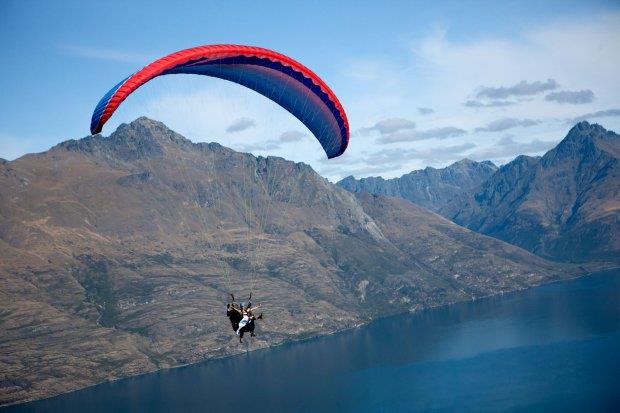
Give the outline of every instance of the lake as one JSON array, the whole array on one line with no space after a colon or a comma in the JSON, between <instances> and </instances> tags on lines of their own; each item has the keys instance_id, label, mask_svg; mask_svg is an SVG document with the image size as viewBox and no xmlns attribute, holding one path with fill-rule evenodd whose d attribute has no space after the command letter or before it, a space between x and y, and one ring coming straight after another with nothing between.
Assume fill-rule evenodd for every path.
<instances>
[{"instance_id":1,"label":"lake","mask_svg":"<svg viewBox=\"0 0 620 413\"><path fill-rule=\"evenodd\" d=\"M222 411L245 410L252 412L294 411L305 412L331 411L348 412L452 411L620 411L620 271L614 270L570 281L542 286L532 289L379 320L363 327L333 335L185 367L104 384L54 398L7 408L12 412L117 412Z\"/></svg>"}]
</instances>

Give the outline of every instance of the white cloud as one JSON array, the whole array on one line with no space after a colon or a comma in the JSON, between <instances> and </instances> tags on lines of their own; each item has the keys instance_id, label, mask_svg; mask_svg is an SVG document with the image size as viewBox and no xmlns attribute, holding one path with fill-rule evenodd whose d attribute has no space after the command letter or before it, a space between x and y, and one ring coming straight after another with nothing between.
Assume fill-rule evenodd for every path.
<instances>
[{"instance_id":1,"label":"white cloud","mask_svg":"<svg viewBox=\"0 0 620 413\"><path fill-rule=\"evenodd\" d=\"M308 136L308 134L297 130L290 130L282 133L279 138L279 141L284 143L287 142L298 142L302 140L304 138Z\"/></svg>"},{"instance_id":2,"label":"white cloud","mask_svg":"<svg viewBox=\"0 0 620 413\"><path fill-rule=\"evenodd\" d=\"M598 95L597 103L608 106L616 104L620 98L620 87L610 87L619 84L617 72L620 62L620 13L610 13L602 16L587 16L559 21L543 26L533 27L512 38L495 37L465 42L455 41L448 37L446 30L440 30L414 43L413 50L414 56L425 69L421 74L419 93L433 95L447 106L452 102L462 102L464 97L484 85L488 92L485 97L496 98L528 94L552 88L558 84L573 90L591 89ZM534 93L535 100L511 109L511 116L528 117L547 116L551 117L566 116L568 108L554 106ZM458 108L452 107L454 115L458 116Z\"/></svg>"},{"instance_id":3,"label":"white cloud","mask_svg":"<svg viewBox=\"0 0 620 413\"><path fill-rule=\"evenodd\" d=\"M617 69L620 63L620 13L603 14L552 20L545 24L529 27L509 37L491 33L466 40L459 39L459 34L448 27L436 29L411 42L411 58L405 54L386 57L368 56L365 61L358 56L353 64L345 64L343 102L348 113L352 129L367 133L353 135L348 150L350 161L320 170L331 178L348 175L349 171L379 171L382 165L368 163L368 154L378 147L377 136L382 137L377 128L368 133L373 127L363 129L358 125L376 125L381 121L399 116L415 124L415 128L394 132L397 141L391 144L394 149L406 153L411 149L433 153L425 160L410 158L399 166L389 164L384 176L391 177L432 164L442 167L442 148L436 148L436 139L420 140L423 132L452 127L471 133L448 137L450 145L464 145L475 136L476 152L489 154L508 126L514 127L516 142L543 142L539 147L561 140L567 131L564 119L580 117L585 112L596 113L618 106L620 91ZM560 86L565 90L591 90L597 100L581 105L561 105L544 99L546 94L556 91ZM501 160L509 160L523 150L537 149L536 144L504 146ZM606 127L620 126L620 117L606 117ZM433 116L421 116L418 107L431 107L436 110ZM474 133L476 128L486 129L484 133ZM517 120L509 126L505 118ZM486 89L483 97L475 96Z\"/></svg>"},{"instance_id":4,"label":"white cloud","mask_svg":"<svg viewBox=\"0 0 620 413\"><path fill-rule=\"evenodd\" d=\"M558 103L571 104L583 104L592 102L594 99L594 93L588 89L577 91L560 91L551 93L545 96L545 100L549 101L553 101Z\"/></svg>"},{"instance_id":5,"label":"white cloud","mask_svg":"<svg viewBox=\"0 0 620 413\"><path fill-rule=\"evenodd\" d=\"M523 80L511 86L492 87L484 86L479 89L476 94L476 98L503 99L518 96L529 96L539 94L543 92L557 89L559 86L555 80L551 79L547 79L546 81L538 81L528 82Z\"/></svg>"},{"instance_id":6,"label":"white cloud","mask_svg":"<svg viewBox=\"0 0 620 413\"><path fill-rule=\"evenodd\" d=\"M434 109L426 107L419 107L417 110L420 115L426 115L431 114L435 112Z\"/></svg>"},{"instance_id":7,"label":"white cloud","mask_svg":"<svg viewBox=\"0 0 620 413\"><path fill-rule=\"evenodd\" d=\"M243 117L237 119L230 124L226 129L226 133L234 133L239 132L250 129L256 127L256 122L254 119L247 117Z\"/></svg>"}]
</instances>

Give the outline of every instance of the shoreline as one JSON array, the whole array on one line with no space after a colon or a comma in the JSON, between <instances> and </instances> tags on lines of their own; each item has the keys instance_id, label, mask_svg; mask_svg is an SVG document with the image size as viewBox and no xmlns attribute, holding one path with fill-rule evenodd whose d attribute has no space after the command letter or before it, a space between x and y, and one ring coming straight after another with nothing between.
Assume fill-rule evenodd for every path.
<instances>
[{"instance_id":1,"label":"shoreline","mask_svg":"<svg viewBox=\"0 0 620 413\"><path fill-rule=\"evenodd\" d=\"M208 358L199 361L161 368L132 375L101 381L97 383L41 398L37 398L0 405L0 410L13 406L37 402L65 395L106 384L139 377L159 372L188 367L223 359L237 357L259 350L266 350L288 345L295 344L326 337L337 334L342 333L366 326L381 319L402 316L408 313L418 313L424 311L437 309L471 301L486 299L502 295L520 292L540 287L578 279L595 274L620 269L619 265L609 263L609 266L603 264L577 265L575 269L583 271L580 274L543 283L526 287L473 298L420 308L414 308L399 313L395 313L370 319L345 328L299 338L295 339L286 339L276 344L254 348L250 350L246 349L232 354L221 355ZM597 268L589 268L592 265ZM213 350L218 351L221 347Z\"/></svg>"}]
</instances>

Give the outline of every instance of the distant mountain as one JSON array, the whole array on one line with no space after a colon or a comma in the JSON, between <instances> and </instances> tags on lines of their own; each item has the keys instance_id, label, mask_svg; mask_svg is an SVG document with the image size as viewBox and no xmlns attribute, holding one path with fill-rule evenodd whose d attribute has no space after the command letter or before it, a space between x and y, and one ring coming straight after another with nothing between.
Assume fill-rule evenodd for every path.
<instances>
[{"instance_id":1,"label":"distant mountain","mask_svg":"<svg viewBox=\"0 0 620 413\"><path fill-rule=\"evenodd\" d=\"M585 261L594 260L620 262L620 172L619 168L620 138L616 133L606 130L599 125L582 122L573 127L568 134L557 146L542 157L520 156L513 161L503 166L477 190L470 194L461 194L441 209L441 213L467 228L490 235L526 249L544 257L565 261Z\"/></svg>"},{"instance_id":2,"label":"distant mountain","mask_svg":"<svg viewBox=\"0 0 620 413\"><path fill-rule=\"evenodd\" d=\"M449 200L458 195L464 194L480 185L496 172L497 168L491 161L476 162L466 158L447 167L439 169L428 167L422 170L413 171L398 178L386 179L379 177L372 177L356 179L352 176L347 177L336 184L352 192L366 192L377 195L385 195L403 198L436 212L441 210Z\"/></svg>"},{"instance_id":3,"label":"distant mountain","mask_svg":"<svg viewBox=\"0 0 620 413\"><path fill-rule=\"evenodd\" d=\"M273 157L256 157L213 144L194 144L160 123L144 118L122 125L110 137L96 136L64 142L44 153L28 155L0 165L0 323L3 349L0 353L0 404L11 403L52 395L108 380L246 351L239 345L223 312L229 291L244 299L252 291L255 300L264 306L265 317L258 327L258 337L248 341L251 349L340 330L380 316L519 289L579 274L576 270L545 260L510 244L470 231L405 200L349 192L325 180L307 165Z\"/></svg>"}]
</instances>

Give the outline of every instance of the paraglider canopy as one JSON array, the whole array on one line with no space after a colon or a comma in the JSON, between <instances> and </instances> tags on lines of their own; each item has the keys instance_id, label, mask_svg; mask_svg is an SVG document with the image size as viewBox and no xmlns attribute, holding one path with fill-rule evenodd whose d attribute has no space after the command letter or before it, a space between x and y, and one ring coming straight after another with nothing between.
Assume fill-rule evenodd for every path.
<instances>
[{"instance_id":1,"label":"paraglider canopy","mask_svg":"<svg viewBox=\"0 0 620 413\"><path fill-rule=\"evenodd\" d=\"M98 103L92 116L90 129L92 134L99 133L117 108L132 92L150 80L161 75L176 74L195 74L215 77L231 81L247 87L267 97L287 110L300 120L310 130L320 143L329 159L343 154L349 142L349 126L345 111L334 93L318 76L305 66L289 57L271 50L258 47L238 45L207 45L181 50L156 60L114 86Z\"/></svg>"}]
</instances>

